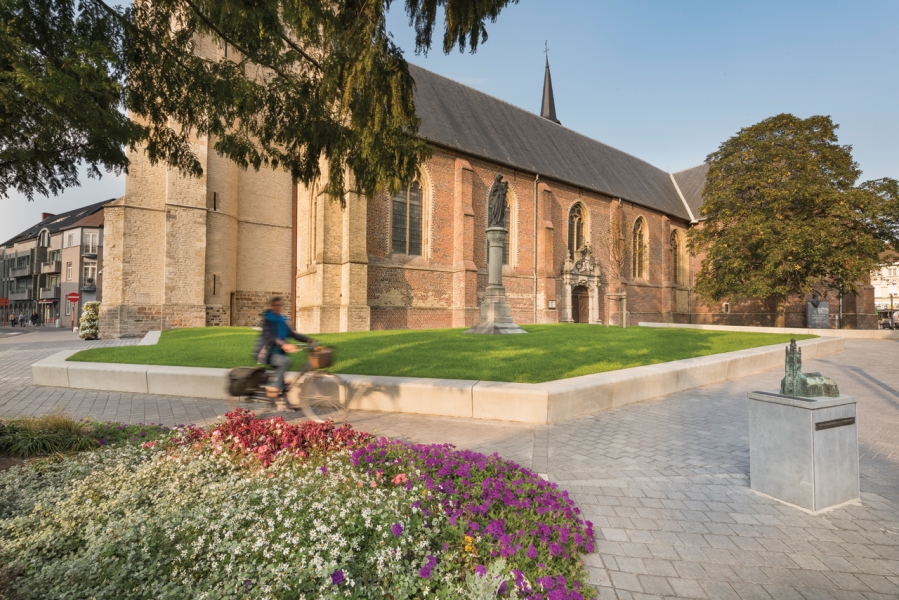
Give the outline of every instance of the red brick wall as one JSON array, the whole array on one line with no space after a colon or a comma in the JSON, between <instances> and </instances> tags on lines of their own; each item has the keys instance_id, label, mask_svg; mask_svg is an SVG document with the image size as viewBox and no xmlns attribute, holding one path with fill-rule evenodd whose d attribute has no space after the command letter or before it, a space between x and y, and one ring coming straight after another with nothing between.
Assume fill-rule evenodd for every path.
<instances>
[{"instance_id":1,"label":"red brick wall","mask_svg":"<svg viewBox=\"0 0 899 600\"><path fill-rule=\"evenodd\" d=\"M534 323L534 250L537 245L537 322L557 322L560 311L548 308L551 299L560 307L562 299L561 271L568 252L568 215L571 207L580 201L587 214L586 236L602 268L601 319L606 319L605 293L616 291L609 282L608 237L610 216L619 206L618 200L550 180L539 181L535 241L534 176L438 148L424 167L421 181L425 194L425 215L422 257L390 254L390 199L386 193L377 194L368 204L368 292L372 329L449 327L453 326L454 286L461 285L463 268L458 257L468 254L477 270L477 298L481 297L486 286L486 218L487 198L495 173L502 172L510 187L510 264L504 267L504 283L516 323ZM620 208L625 226L629 230L639 216L646 221L648 240L649 271L646 279L631 283L630 265L625 271L625 285L631 322L673 320L676 307L669 246L670 229L679 228L685 234L687 223L623 201ZM459 198L470 198L473 224L470 238L460 230ZM464 326L476 323L477 313L468 300ZM459 177L460 164L470 171L470 178ZM470 243L468 250L458 247ZM467 184L470 189L456 189Z\"/></svg>"}]
</instances>

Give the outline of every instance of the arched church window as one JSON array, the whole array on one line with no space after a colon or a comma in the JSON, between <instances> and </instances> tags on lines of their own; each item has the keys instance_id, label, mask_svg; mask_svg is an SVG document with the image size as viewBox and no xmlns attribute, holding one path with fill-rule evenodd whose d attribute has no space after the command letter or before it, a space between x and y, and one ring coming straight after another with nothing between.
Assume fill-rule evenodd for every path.
<instances>
[{"instance_id":1,"label":"arched church window","mask_svg":"<svg viewBox=\"0 0 899 600\"><path fill-rule=\"evenodd\" d=\"M421 186L419 182L415 180L410 187L395 194L392 200L392 253L416 255L422 255L423 197Z\"/></svg>"},{"instance_id":2,"label":"arched church window","mask_svg":"<svg viewBox=\"0 0 899 600\"><path fill-rule=\"evenodd\" d=\"M584 226L585 220L584 206L577 202L571 209L569 213L568 224L568 249L570 257L573 259L576 252L582 248L585 244L585 230Z\"/></svg>"},{"instance_id":3,"label":"arched church window","mask_svg":"<svg viewBox=\"0 0 899 600\"><path fill-rule=\"evenodd\" d=\"M645 222L642 217L635 222L633 233L633 250L632 248L633 263L632 272L634 279L647 279L647 267L646 263L648 254L646 241L647 235Z\"/></svg>"},{"instance_id":4,"label":"arched church window","mask_svg":"<svg viewBox=\"0 0 899 600\"><path fill-rule=\"evenodd\" d=\"M682 271L683 267L682 261L680 236L677 230L672 230L670 238L670 247L672 259L672 280L677 285L682 285L683 283Z\"/></svg>"}]
</instances>

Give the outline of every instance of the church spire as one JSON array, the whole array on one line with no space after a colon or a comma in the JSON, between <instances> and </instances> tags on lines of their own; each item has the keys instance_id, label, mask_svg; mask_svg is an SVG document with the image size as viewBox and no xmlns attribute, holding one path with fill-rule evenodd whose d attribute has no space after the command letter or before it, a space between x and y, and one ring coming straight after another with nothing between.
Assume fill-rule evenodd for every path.
<instances>
[{"instance_id":1,"label":"church spire","mask_svg":"<svg viewBox=\"0 0 899 600\"><path fill-rule=\"evenodd\" d=\"M543 95L540 116L556 123L560 123L556 116L550 70L548 59L548 48L547 51Z\"/></svg>"}]
</instances>

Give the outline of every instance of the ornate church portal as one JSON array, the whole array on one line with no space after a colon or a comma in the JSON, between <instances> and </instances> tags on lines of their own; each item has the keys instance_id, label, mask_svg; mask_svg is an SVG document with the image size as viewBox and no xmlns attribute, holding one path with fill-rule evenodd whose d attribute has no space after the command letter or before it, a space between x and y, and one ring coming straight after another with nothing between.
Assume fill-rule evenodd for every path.
<instances>
[{"instance_id":1,"label":"ornate church portal","mask_svg":"<svg viewBox=\"0 0 899 600\"><path fill-rule=\"evenodd\" d=\"M590 246L585 244L575 253L578 260L574 260L570 257L564 262L562 271L563 293L560 321L565 322L601 324L602 320L601 307L600 281L601 271Z\"/></svg>"}]
</instances>

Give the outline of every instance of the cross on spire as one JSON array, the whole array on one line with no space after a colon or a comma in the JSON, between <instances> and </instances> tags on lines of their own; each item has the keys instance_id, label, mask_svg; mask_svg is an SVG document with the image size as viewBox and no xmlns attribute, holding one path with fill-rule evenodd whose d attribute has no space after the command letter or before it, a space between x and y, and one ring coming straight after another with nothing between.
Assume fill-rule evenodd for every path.
<instances>
[{"instance_id":1,"label":"cross on spire","mask_svg":"<svg viewBox=\"0 0 899 600\"><path fill-rule=\"evenodd\" d=\"M548 41L545 41L545 49L546 59L545 74L543 94L541 109L540 113L542 117L559 124L555 111L554 97L548 60Z\"/></svg>"}]
</instances>

